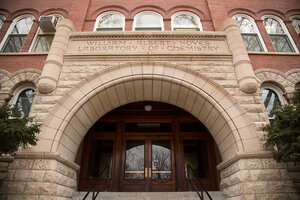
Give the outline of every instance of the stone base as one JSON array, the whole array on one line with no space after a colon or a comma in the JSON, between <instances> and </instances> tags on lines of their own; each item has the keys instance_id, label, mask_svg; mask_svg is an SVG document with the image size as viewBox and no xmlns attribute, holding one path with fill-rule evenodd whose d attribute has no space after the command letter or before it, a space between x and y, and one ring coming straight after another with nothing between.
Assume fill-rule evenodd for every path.
<instances>
[{"instance_id":1,"label":"stone base","mask_svg":"<svg viewBox=\"0 0 300 200\"><path fill-rule=\"evenodd\" d=\"M292 180L288 175L286 163L278 163L274 161L270 153L263 154L259 153L257 154L245 154L237 156L226 163L221 163L218 167L221 171L221 184L220 186L226 199L227 200L296 200L300 199L300 196L297 191Z\"/></svg>"},{"instance_id":2,"label":"stone base","mask_svg":"<svg viewBox=\"0 0 300 200\"><path fill-rule=\"evenodd\" d=\"M7 175L0 190L1 198L9 200L30 200L64 200L71 199L74 195L77 188L77 175L76 171L80 168L76 164L68 162L56 154L50 153L45 154L41 153L18 153L15 157L14 161L9 165Z\"/></svg>"}]
</instances>

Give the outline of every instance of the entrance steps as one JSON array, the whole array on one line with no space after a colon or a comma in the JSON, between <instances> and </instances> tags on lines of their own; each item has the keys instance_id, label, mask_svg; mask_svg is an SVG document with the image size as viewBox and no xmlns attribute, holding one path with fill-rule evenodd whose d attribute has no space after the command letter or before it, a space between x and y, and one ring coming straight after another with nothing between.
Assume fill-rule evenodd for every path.
<instances>
[{"instance_id":1,"label":"entrance steps","mask_svg":"<svg viewBox=\"0 0 300 200\"><path fill-rule=\"evenodd\" d=\"M96 199L99 200L200 200L200 199L196 193L197 192L101 192ZM222 200L226 199L223 196L222 191L209 191L209 193L213 200ZM74 196L72 200L82 200L86 193L87 192L78 192L76 196ZM89 197L85 200L92 200L92 194L89 194ZM209 200L209 199L205 194L205 200Z\"/></svg>"}]
</instances>

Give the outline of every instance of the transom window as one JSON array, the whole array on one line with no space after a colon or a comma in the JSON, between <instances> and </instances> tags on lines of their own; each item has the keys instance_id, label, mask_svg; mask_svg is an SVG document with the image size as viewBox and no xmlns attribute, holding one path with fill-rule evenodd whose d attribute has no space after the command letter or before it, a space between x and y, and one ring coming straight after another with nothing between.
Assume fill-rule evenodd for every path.
<instances>
[{"instance_id":1,"label":"transom window","mask_svg":"<svg viewBox=\"0 0 300 200\"><path fill-rule=\"evenodd\" d=\"M172 30L175 31L202 31L202 28L201 23L199 17L194 14L187 12L180 12L178 13L177 13L172 16Z\"/></svg>"},{"instance_id":2,"label":"transom window","mask_svg":"<svg viewBox=\"0 0 300 200\"><path fill-rule=\"evenodd\" d=\"M249 51L255 51L260 52L264 51L263 43L262 42L261 43L262 39L254 21L251 17L244 15L235 15L233 18L236 20L240 28L240 31L243 38L244 44L248 52Z\"/></svg>"},{"instance_id":3,"label":"transom window","mask_svg":"<svg viewBox=\"0 0 300 200\"><path fill-rule=\"evenodd\" d=\"M295 45L294 45L290 35L289 34L286 28L281 19L277 18L274 16L267 16L263 18L264 25L268 33L272 43L274 47L277 52L295 52L296 50Z\"/></svg>"},{"instance_id":4,"label":"transom window","mask_svg":"<svg viewBox=\"0 0 300 200\"><path fill-rule=\"evenodd\" d=\"M15 19L12 24L8 31L8 35L7 33L6 38L4 41L5 41L1 51L4 52L20 52L27 36L30 30L34 20L33 16L24 16Z\"/></svg>"},{"instance_id":5,"label":"transom window","mask_svg":"<svg viewBox=\"0 0 300 200\"><path fill-rule=\"evenodd\" d=\"M94 31L123 31L124 29L125 21L125 17L121 13L115 12L107 12L97 17L96 22L94 29Z\"/></svg>"},{"instance_id":6,"label":"transom window","mask_svg":"<svg viewBox=\"0 0 300 200\"><path fill-rule=\"evenodd\" d=\"M142 12L136 15L134 19L134 23L133 30L138 31L163 31L163 20L162 16L157 13L150 11L144 11L146 12Z\"/></svg>"},{"instance_id":7,"label":"transom window","mask_svg":"<svg viewBox=\"0 0 300 200\"><path fill-rule=\"evenodd\" d=\"M44 32L39 28L37 32L37 34L33 43L33 45L31 49L31 51L38 52L48 52L51 46L52 42L54 38L55 32ZM53 16L52 17L54 18L54 26L56 26L58 22L58 21L62 19L62 16L58 15L50 15L49 17Z\"/></svg>"}]
</instances>

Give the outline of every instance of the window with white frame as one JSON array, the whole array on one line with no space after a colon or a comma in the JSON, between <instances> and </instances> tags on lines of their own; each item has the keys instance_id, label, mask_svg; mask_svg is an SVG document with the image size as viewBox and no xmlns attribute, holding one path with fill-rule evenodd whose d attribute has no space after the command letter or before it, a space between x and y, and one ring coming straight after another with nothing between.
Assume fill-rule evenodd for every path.
<instances>
[{"instance_id":1,"label":"window with white frame","mask_svg":"<svg viewBox=\"0 0 300 200\"><path fill-rule=\"evenodd\" d=\"M292 23L293 26L298 34L300 34L300 15L296 15L298 16L293 16L291 17Z\"/></svg>"},{"instance_id":2,"label":"window with white frame","mask_svg":"<svg viewBox=\"0 0 300 200\"><path fill-rule=\"evenodd\" d=\"M21 16L13 20L13 21L10 27L1 44L2 50L1 48L1 52L20 52L27 36L30 30L34 20L34 17L29 15L24 15L26 16Z\"/></svg>"},{"instance_id":3,"label":"window with white frame","mask_svg":"<svg viewBox=\"0 0 300 200\"><path fill-rule=\"evenodd\" d=\"M175 13L171 18L172 28L173 31L202 31L202 26L200 20L198 16L192 13L188 12L177 12L179 13Z\"/></svg>"},{"instance_id":4,"label":"window with white frame","mask_svg":"<svg viewBox=\"0 0 300 200\"><path fill-rule=\"evenodd\" d=\"M163 19L161 15L155 12L151 11L145 11L138 14L134 17L133 30L138 31L163 31L164 28Z\"/></svg>"},{"instance_id":5,"label":"window with white frame","mask_svg":"<svg viewBox=\"0 0 300 200\"><path fill-rule=\"evenodd\" d=\"M5 16L1 15L0 16L0 30L4 24L5 18L6 20Z\"/></svg>"},{"instance_id":6,"label":"window with white frame","mask_svg":"<svg viewBox=\"0 0 300 200\"><path fill-rule=\"evenodd\" d=\"M51 31L53 32L45 31L45 32L40 28L39 28L36 35L34 40L33 43L32 48L31 46L30 51L37 52L48 52L52 43L52 42L54 38L55 32ZM49 15L49 17L53 17L54 18L53 23L54 26L56 26L59 20L62 19L62 16L58 15Z\"/></svg>"},{"instance_id":7,"label":"window with white frame","mask_svg":"<svg viewBox=\"0 0 300 200\"><path fill-rule=\"evenodd\" d=\"M283 96L284 94L282 90L270 83L271 84L267 83L265 85L264 83L261 90L262 92L262 98L268 117L271 124L272 124L275 118L274 111L276 107L287 103Z\"/></svg>"},{"instance_id":8,"label":"window with white frame","mask_svg":"<svg viewBox=\"0 0 300 200\"><path fill-rule=\"evenodd\" d=\"M267 31L272 43L274 47L277 52L294 52L296 51L296 47L289 33L282 20L279 18L275 16L264 16L263 19L264 25Z\"/></svg>"},{"instance_id":9,"label":"window with white frame","mask_svg":"<svg viewBox=\"0 0 300 200\"><path fill-rule=\"evenodd\" d=\"M261 52L266 50L266 49L263 42L262 43L262 38L259 32L255 22L252 18L246 15L239 14L232 17L237 21L237 22L240 28L240 31L244 42L245 48L246 46L247 51L252 51Z\"/></svg>"},{"instance_id":10,"label":"window with white frame","mask_svg":"<svg viewBox=\"0 0 300 200\"><path fill-rule=\"evenodd\" d=\"M125 17L123 14L116 12L106 12L97 17L94 29L94 31L123 31L125 26Z\"/></svg>"},{"instance_id":11,"label":"window with white frame","mask_svg":"<svg viewBox=\"0 0 300 200\"><path fill-rule=\"evenodd\" d=\"M16 105L18 109L18 110L21 114L21 116L28 116L32 105L35 93L34 85L29 83L30 84L25 84L21 86L23 87L17 88L14 92L13 97L14 97L11 102L11 104Z\"/></svg>"}]
</instances>

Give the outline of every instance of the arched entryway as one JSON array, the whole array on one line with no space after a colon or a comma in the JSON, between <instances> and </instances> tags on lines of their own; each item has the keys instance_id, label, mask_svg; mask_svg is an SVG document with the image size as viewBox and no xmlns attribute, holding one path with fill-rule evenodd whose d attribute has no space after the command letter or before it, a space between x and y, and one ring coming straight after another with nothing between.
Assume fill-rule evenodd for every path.
<instances>
[{"instance_id":1,"label":"arched entryway","mask_svg":"<svg viewBox=\"0 0 300 200\"><path fill-rule=\"evenodd\" d=\"M216 157L215 151L218 151L215 147L213 139L204 125L192 115L182 109L172 105L160 102L146 101L127 104L119 107L108 113L96 122L87 133L83 141L82 147L77 156L81 158L81 164L79 184L79 190L88 190L98 178L98 185L107 184L109 191L181 191L190 190L191 186L187 178L200 179L208 190L217 190ZM188 166L192 168L198 175L188 174Z\"/></svg>"}]
</instances>

